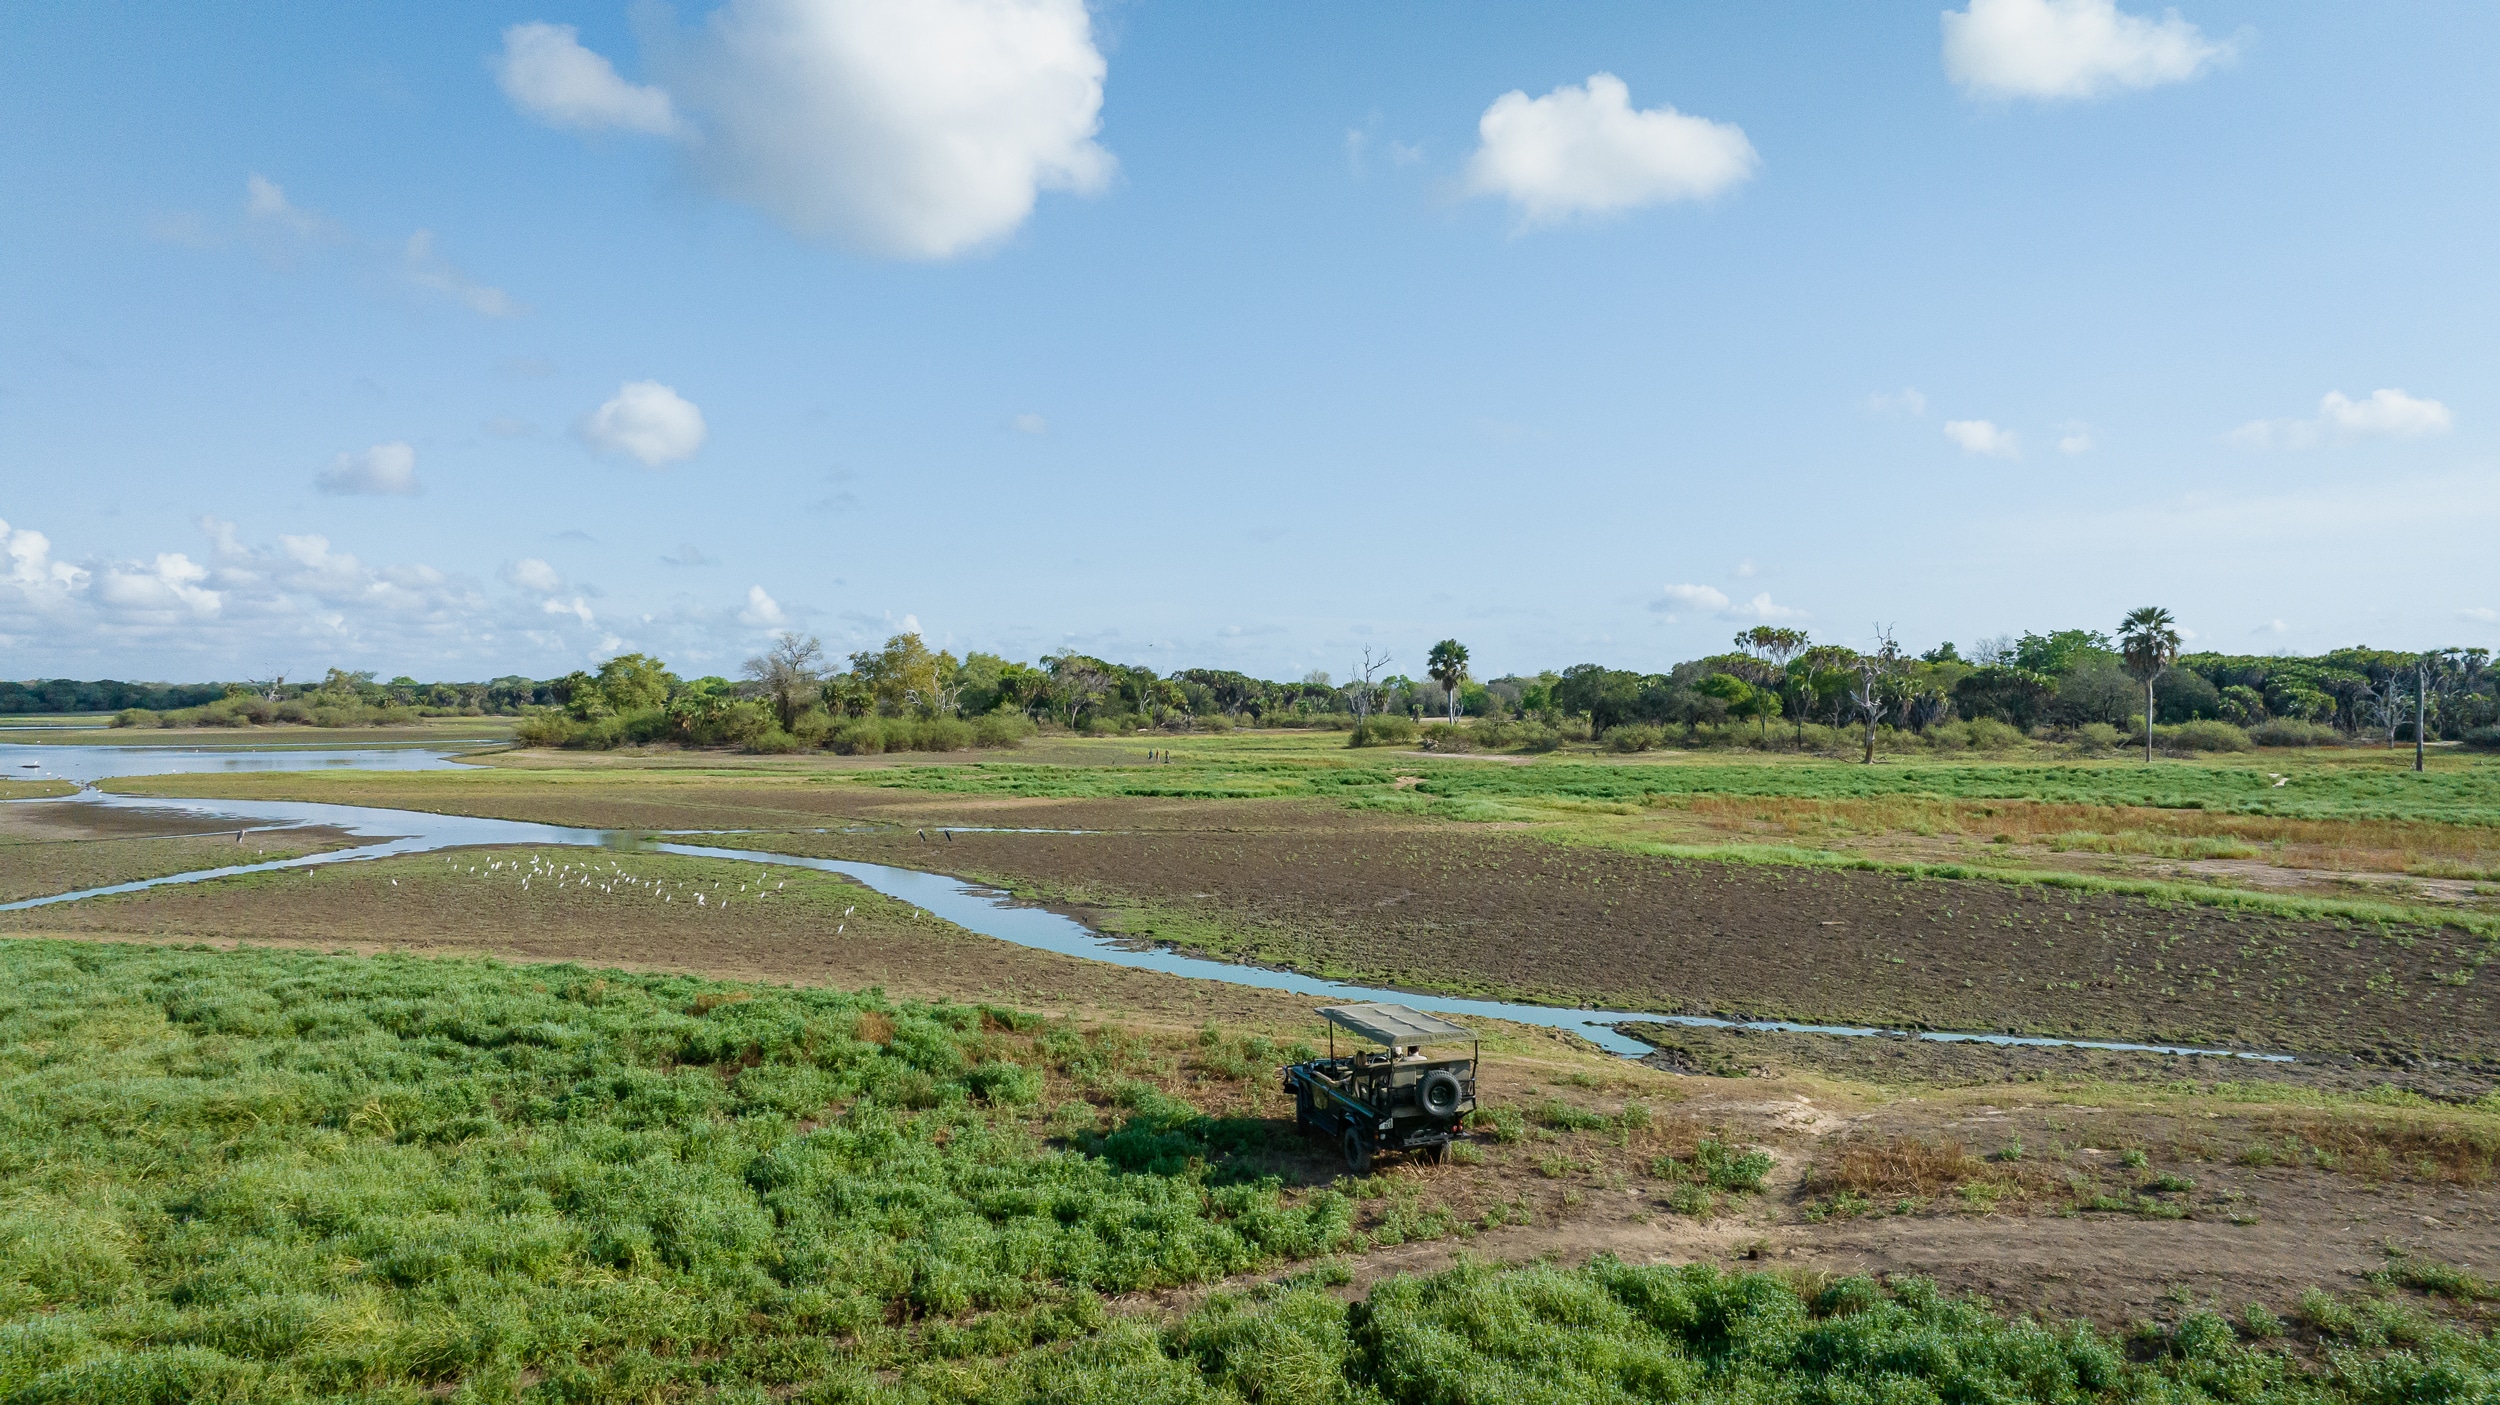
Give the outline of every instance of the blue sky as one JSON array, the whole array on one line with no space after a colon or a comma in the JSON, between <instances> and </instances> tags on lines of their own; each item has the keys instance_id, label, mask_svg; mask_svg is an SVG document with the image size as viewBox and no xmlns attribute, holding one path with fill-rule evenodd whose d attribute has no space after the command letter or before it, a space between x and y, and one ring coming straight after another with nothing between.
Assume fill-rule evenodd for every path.
<instances>
[{"instance_id":1,"label":"blue sky","mask_svg":"<svg viewBox=\"0 0 2500 1405\"><path fill-rule=\"evenodd\" d=\"M705 6L11 6L0 27L0 674L192 678L356 667L428 678L559 672L639 647L693 672L728 671L780 627L819 633L837 654L913 624L947 647L1338 676L1367 644L1415 672L1433 639L1468 641L1482 675L1597 660L1646 670L1709 651L1761 618L1858 644L1882 621L1912 645L2113 621L2137 603L2170 605L2205 646L2237 651L2500 643L2495 417L2500 9L2189 3L2176 13L2089 0L1804 6L1101 5L1045 0L731 0Z\"/></svg>"}]
</instances>

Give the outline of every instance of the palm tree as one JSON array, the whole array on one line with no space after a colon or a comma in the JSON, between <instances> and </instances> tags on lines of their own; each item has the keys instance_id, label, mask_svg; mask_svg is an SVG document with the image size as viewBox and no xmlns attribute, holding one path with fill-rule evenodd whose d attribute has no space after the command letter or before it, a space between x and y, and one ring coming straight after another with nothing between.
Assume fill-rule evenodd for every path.
<instances>
[{"instance_id":1,"label":"palm tree","mask_svg":"<svg viewBox=\"0 0 2500 1405\"><path fill-rule=\"evenodd\" d=\"M1448 698L1449 721L1455 725L1459 711L1459 688L1468 678L1468 649L1455 639L1446 639L1433 646L1428 655L1427 673L1446 690Z\"/></svg>"},{"instance_id":2,"label":"palm tree","mask_svg":"<svg viewBox=\"0 0 2500 1405\"><path fill-rule=\"evenodd\" d=\"M2154 713L2153 681L2177 659L2181 641L2173 616L2164 608L2147 606L2132 611L2123 619L2118 642L2126 671L2145 685L2147 702L2144 717L2146 763L2152 763L2152 729Z\"/></svg>"}]
</instances>

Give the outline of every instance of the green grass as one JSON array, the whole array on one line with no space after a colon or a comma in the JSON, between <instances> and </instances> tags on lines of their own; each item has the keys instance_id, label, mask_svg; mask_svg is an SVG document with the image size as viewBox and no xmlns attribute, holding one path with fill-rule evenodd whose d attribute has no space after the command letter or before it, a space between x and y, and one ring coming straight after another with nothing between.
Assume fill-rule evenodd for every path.
<instances>
[{"instance_id":1,"label":"green grass","mask_svg":"<svg viewBox=\"0 0 2500 1405\"><path fill-rule=\"evenodd\" d=\"M764 1387L935 1356L996 1353L1099 1329L1102 1295L1201 1281L1349 1244L1349 1203L1325 1192L1289 1204L1275 1182L1227 1174L1222 1151L1264 1138L1264 1125L1214 1122L1129 1076L1151 1051L1006 1016L862 996L486 963L22 942L0 952L0 1400L409 1397L441 1383L495 1399L534 1379L543 1398L661 1398L722 1386ZM1049 1144L1035 1099L1045 1070L1114 1104L1113 1130Z\"/></svg>"},{"instance_id":2,"label":"green grass","mask_svg":"<svg viewBox=\"0 0 2500 1405\"><path fill-rule=\"evenodd\" d=\"M1030 1352L997 1364L914 1368L891 1380L848 1379L812 1398L888 1402L1289 1402L1293 1405L1451 1405L1627 1405L1643 1401L1896 1405L1936 1401L2077 1405L2095 1402L2432 1403L2486 1398L2499 1382L2500 1348L2490 1338L2444 1329L2392 1303L2306 1301L2302 1319L2323 1350L2315 1360L2265 1346L2287 1328L2271 1311L2250 1311L2239 1326L2208 1310L2115 1339L2086 1326L2006 1317L1974 1301L1948 1299L1922 1279L1829 1281L1692 1266L1631 1267L1604 1258L1582 1269L1463 1266L1430 1276L1387 1278L1351 1304L1311 1287L1217 1297L1165 1329L1128 1321L1075 1345Z\"/></svg>"},{"instance_id":3,"label":"green grass","mask_svg":"<svg viewBox=\"0 0 2500 1405\"><path fill-rule=\"evenodd\" d=\"M1373 807L1435 813L1466 805L1634 810L1686 796L1747 796L1842 800L1906 796L2200 810L2284 818L2415 821L2500 827L2500 764L2451 760L2420 776L2391 764L2317 763L2271 757L2223 764L2204 762L2040 764L1906 761L1869 767L1838 762L1777 760L1610 764L1551 758L1529 765L1429 760L1418 757L1227 757L1222 745L1201 745L1169 766L1054 766L1010 763L892 768L873 774L875 785L938 792L1077 798L1113 797L1236 798L1311 796L1363 801ZM1406 791L1392 789L1401 775L1422 777Z\"/></svg>"}]
</instances>

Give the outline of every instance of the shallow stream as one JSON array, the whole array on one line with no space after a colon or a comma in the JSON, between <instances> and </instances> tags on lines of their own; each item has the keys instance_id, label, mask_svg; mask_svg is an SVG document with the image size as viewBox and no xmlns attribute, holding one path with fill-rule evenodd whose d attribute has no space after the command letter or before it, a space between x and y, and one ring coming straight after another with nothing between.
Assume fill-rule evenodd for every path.
<instances>
[{"instance_id":1,"label":"shallow stream","mask_svg":"<svg viewBox=\"0 0 2500 1405\"><path fill-rule=\"evenodd\" d=\"M599 830L457 815L304 802L117 796L87 788L76 799L11 803L83 803L238 820L248 827L327 825L367 841L355 847L280 860L207 869L0 905L10 911L226 876L479 846L530 845L617 849L716 858L837 873L969 930L1018 945L1181 976L1310 996L1334 1003L1391 1002L1437 1013L1495 1019L1568 1031L1621 1056L1640 1058L1652 1048L1616 1028L1627 1023L2050 1048L2073 1048L2291 1062L2288 1055L2239 1050L1925 1030L1904 1030L1522 1004L1356 985L1119 942L1059 913L1016 902L1010 894L949 876L880 864L675 842L695 835ZM435 770L459 768L451 754L424 749L233 751L229 750L0 744L0 777L93 781L123 776L293 770Z\"/></svg>"}]
</instances>

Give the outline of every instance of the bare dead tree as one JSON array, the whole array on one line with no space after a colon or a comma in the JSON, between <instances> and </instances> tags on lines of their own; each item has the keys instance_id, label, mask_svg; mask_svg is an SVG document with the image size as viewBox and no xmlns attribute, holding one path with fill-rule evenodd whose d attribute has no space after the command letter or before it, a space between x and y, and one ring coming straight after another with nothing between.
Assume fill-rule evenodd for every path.
<instances>
[{"instance_id":1,"label":"bare dead tree","mask_svg":"<svg viewBox=\"0 0 2500 1405\"><path fill-rule=\"evenodd\" d=\"M1861 715L1864 725L1863 764L1872 764L1878 727L1893 703L1889 694L1892 682L1900 667L1900 652L1891 627L1880 625L1876 629L1877 649L1871 653L1860 654L1855 661L1858 681L1851 691L1851 698Z\"/></svg>"},{"instance_id":2,"label":"bare dead tree","mask_svg":"<svg viewBox=\"0 0 2500 1405\"><path fill-rule=\"evenodd\" d=\"M1385 651L1376 658L1368 645L1363 651L1362 659L1355 669L1356 677L1348 683L1345 690L1357 717L1357 731L1359 735L1369 714L1376 702L1378 691L1374 676L1393 661Z\"/></svg>"}]
</instances>

